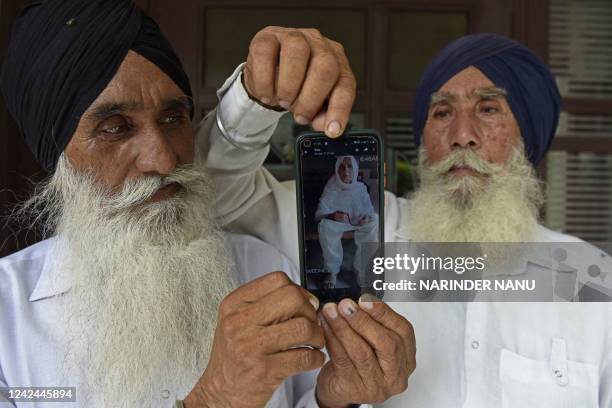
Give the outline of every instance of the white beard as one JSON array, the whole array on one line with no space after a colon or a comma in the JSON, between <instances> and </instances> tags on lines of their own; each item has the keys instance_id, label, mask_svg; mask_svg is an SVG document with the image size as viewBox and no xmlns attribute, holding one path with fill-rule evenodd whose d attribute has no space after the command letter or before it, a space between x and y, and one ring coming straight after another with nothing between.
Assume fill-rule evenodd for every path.
<instances>
[{"instance_id":1,"label":"white beard","mask_svg":"<svg viewBox=\"0 0 612 408\"><path fill-rule=\"evenodd\" d=\"M514 150L509 161L503 166L487 162L468 149L457 150L440 162L428 166L426 153L423 147L419 153L419 166L421 177L421 186L415 193L410 202L410 209L407 219L408 225L404 226L405 232L412 240L423 242L528 242L534 239L538 221L538 213L543 201L542 188L533 168L526 158L522 144ZM466 164L485 176L484 178L470 175L459 177L447 173L453 166L459 164Z\"/></svg>"},{"instance_id":2,"label":"white beard","mask_svg":"<svg viewBox=\"0 0 612 408\"><path fill-rule=\"evenodd\" d=\"M119 195L114 196L96 186L91 178L80 174L62 157L53 178L25 205L32 209L44 206L47 229L57 233L58 250L62 255L56 270L65 274L71 285L70 290L60 298L58 318L68 349L62 371L66 382L74 384L74 378L79 378L78 399L85 406L100 407L123 406L127 407L150 406L164 389L182 399L193 388L206 366L216 324L217 309L220 302L235 286L236 279L222 235L214 223L214 215L209 207L212 195L207 176L202 169L192 166L184 166L165 178L149 176L125 187ZM162 202L143 204L162 184L173 181L179 182L183 187L175 196Z\"/></svg>"}]
</instances>

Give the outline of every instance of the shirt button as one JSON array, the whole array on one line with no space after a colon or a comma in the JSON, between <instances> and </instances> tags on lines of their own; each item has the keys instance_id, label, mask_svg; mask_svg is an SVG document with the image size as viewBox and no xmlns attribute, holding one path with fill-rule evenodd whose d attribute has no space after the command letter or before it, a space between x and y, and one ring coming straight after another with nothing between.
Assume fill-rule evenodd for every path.
<instances>
[{"instance_id":1,"label":"shirt button","mask_svg":"<svg viewBox=\"0 0 612 408\"><path fill-rule=\"evenodd\" d=\"M163 399L168 399L170 395L170 391L168 390L162 390L161 395Z\"/></svg>"},{"instance_id":2,"label":"shirt button","mask_svg":"<svg viewBox=\"0 0 612 408\"><path fill-rule=\"evenodd\" d=\"M479 347L479 343L478 341L474 341L471 343L471 347L474 349L478 349Z\"/></svg>"},{"instance_id":3,"label":"shirt button","mask_svg":"<svg viewBox=\"0 0 612 408\"><path fill-rule=\"evenodd\" d=\"M555 370L554 373L555 377L557 378L561 378L563 377L563 373L559 370Z\"/></svg>"}]
</instances>

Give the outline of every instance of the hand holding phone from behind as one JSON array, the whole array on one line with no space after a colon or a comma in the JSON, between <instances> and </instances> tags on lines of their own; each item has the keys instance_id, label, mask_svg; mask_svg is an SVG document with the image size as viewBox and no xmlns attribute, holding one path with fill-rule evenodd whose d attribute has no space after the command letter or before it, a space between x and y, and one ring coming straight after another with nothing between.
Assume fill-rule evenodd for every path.
<instances>
[{"instance_id":1,"label":"hand holding phone from behind","mask_svg":"<svg viewBox=\"0 0 612 408\"><path fill-rule=\"evenodd\" d=\"M317 380L316 395L320 406L331 407L343 407L357 403L380 403L406 390L409 378L416 366L416 351L413 327L406 319L394 311L386 304L370 294L363 294L357 305L352 299L343 299L339 304L329 303L324 305L320 314L320 320L324 330L326 349L331 359L322 367Z\"/></svg>"}]
</instances>

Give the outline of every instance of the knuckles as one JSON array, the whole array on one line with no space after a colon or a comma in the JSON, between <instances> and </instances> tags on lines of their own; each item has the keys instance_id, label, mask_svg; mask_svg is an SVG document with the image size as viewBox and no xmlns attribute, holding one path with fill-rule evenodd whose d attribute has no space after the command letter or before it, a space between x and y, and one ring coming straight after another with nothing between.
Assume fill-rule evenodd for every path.
<instances>
[{"instance_id":1,"label":"knuckles","mask_svg":"<svg viewBox=\"0 0 612 408\"><path fill-rule=\"evenodd\" d=\"M305 318L294 318L292 327L293 333L293 338L297 341L307 341L314 337L315 331L313 325L310 321Z\"/></svg>"},{"instance_id":2,"label":"knuckles","mask_svg":"<svg viewBox=\"0 0 612 408\"><path fill-rule=\"evenodd\" d=\"M408 378L407 376L403 378L398 378L387 390L388 398L392 397L392 396L400 394L407 390L408 386Z\"/></svg>"},{"instance_id":3,"label":"knuckles","mask_svg":"<svg viewBox=\"0 0 612 408\"><path fill-rule=\"evenodd\" d=\"M234 305L234 303L231 297L230 296L226 296L220 303L218 310L219 321L222 321L224 317L229 315L233 309Z\"/></svg>"},{"instance_id":4,"label":"knuckles","mask_svg":"<svg viewBox=\"0 0 612 408\"><path fill-rule=\"evenodd\" d=\"M385 331L387 332L380 333L379 338L380 343L377 347L384 353L390 355L394 355L400 351L401 340L397 334L389 331Z\"/></svg>"},{"instance_id":5,"label":"knuckles","mask_svg":"<svg viewBox=\"0 0 612 408\"><path fill-rule=\"evenodd\" d=\"M408 369L408 375L410 375L416 370L417 364L416 359L414 356L410 356L409 358Z\"/></svg>"},{"instance_id":6,"label":"knuckles","mask_svg":"<svg viewBox=\"0 0 612 408\"><path fill-rule=\"evenodd\" d=\"M253 39L250 44L249 48L249 52L253 57L258 58L270 58L274 56L278 48L278 43L275 36L272 34L263 32L259 32Z\"/></svg>"},{"instance_id":7,"label":"knuckles","mask_svg":"<svg viewBox=\"0 0 612 408\"><path fill-rule=\"evenodd\" d=\"M300 288L296 285L294 284L290 284L283 288L284 294L284 295L293 302L290 303L296 303L301 304L305 302L305 299Z\"/></svg>"},{"instance_id":8,"label":"knuckles","mask_svg":"<svg viewBox=\"0 0 612 408\"><path fill-rule=\"evenodd\" d=\"M313 368L318 365L318 361L320 361L318 354L317 356L318 351L306 349L299 354L298 353L297 362L297 369L300 371L304 371Z\"/></svg>"},{"instance_id":9,"label":"knuckles","mask_svg":"<svg viewBox=\"0 0 612 408\"><path fill-rule=\"evenodd\" d=\"M312 28L306 28L304 29L299 29L300 32L304 33L304 34L313 38L318 39L324 38L320 31L318 29Z\"/></svg>"},{"instance_id":10,"label":"knuckles","mask_svg":"<svg viewBox=\"0 0 612 408\"><path fill-rule=\"evenodd\" d=\"M332 52L324 51L314 56L311 63L313 70L323 79L333 81L335 82L339 75L339 70L340 72L338 61L336 57Z\"/></svg>"},{"instance_id":11,"label":"knuckles","mask_svg":"<svg viewBox=\"0 0 612 408\"><path fill-rule=\"evenodd\" d=\"M376 321L380 321L385 318L390 311L392 312L388 305L382 302L378 302L380 306L379 307L375 307L373 311L370 312L370 316Z\"/></svg>"},{"instance_id":12,"label":"knuckles","mask_svg":"<svg viewBox=\"0 0 612 408\"><path fill-rule=\"evenodd\" d=\"M318 347L324 347L324 338L323 329L308 319L300 317L293 319L292 330L292 338L299 343L306 343Z\"/></svg>"},{"instance_id":13,"label":"knuckles","mask_svg":"<svg viewBox=\"0 0 612 408\"><path fill-rule=\"evenodd\" d=\"M222 337L227 340L231 340L235 338L237 334L243 331L244 327L244 323L242 320L240 315L234 314L225 317L219 324L219 327Z\"/></svg>"},{"instance_id":14,"label":"knuckles","mask_svg":"<svg viewBox=\"0 0 612 408\"><path fill-rule=\"evenodd\" d=\"M336 41L332 40L329 40L329 42L335 51L339 54L345 55L345 50L344 46L340 43Z\"/></svg>"},{"instance_id":15,"label":"knuckles","mask_svg":"<svg viewBox=\"0 0 612 408\"><path fill-rule=\"evenodd\" d=\"M407 320L402 318L403 320L402 324L397 330L399 334L402 338L408 339L412 341L414 341L415 336L414 333L414 328L412 324Z\"/></svg>"},{"instance_id":16,"label":"knuckles","mask_svg":"<svg viewBox=\"0 0 612 408\"><path fill-rule=\"evenodd\" d=\"M352 359L356 366L361 366L359 367L370 365L373 361L375 357L372 351L369 347L360 347L359 349L355 350L352 356Z\"/></svg>"},{"instance_id":17,"label":"knuckles","mask_svg":"<svg viewBox=\"0 0 612 408\"><path fill-rule=\"evenodd\" d=\"M344 356L335 356L332 358L333 362L338 368L342 369L346 369L351 368L353 364L351 359L349 357L342 355Z\"/></svg>"},{"instance_id":18,"label":"knuckles","mask_svg":"<svg viewBox=\"0 0 612 408\"><path fill-rule=\"evenodd\" d=\"M289 284L291 282L288 277L284 272L280 271L274 271L276 272L271 272L264 276L264 280L265 279L267 284L281 286Z\"/></svg>"},{"instance_id":19,"label":"knuckles","mask_svg":"<svg viewBox=\"0 0 612 408\"><path fill-rule=\"evenodd\" d=\"M296 30L288 33L287 34L282 43L283 49L287 51L291 56L300 55L308 55L310 52L310 47L307 41L302 33Z\"/></svg>"}]
</instances>

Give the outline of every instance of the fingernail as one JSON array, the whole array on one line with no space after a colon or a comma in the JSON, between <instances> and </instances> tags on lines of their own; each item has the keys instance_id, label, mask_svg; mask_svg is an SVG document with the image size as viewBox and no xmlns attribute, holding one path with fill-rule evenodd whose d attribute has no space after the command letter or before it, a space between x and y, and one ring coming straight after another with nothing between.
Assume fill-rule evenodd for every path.
<instances>
[{"instance_id":1,"label":"fingernail","mask_svg":"<svg viewBox=\"0 0 612 408\"><path fill-rule=\"evenodd\" d=\"M312 305L314 307L315 311L318 310L319 305L319 301L317 297L313 296L311 296L309 300L309 301Z\"/></svg>"},{"instance_id":2,"label":"fingernail","mask_svg":"<svg viewBox=\"0 0 612 408\"><path fill-rule=\"evenodd\" d=\"M260 102L266 105L269 105L270 103L270 99L266 97L262 97L260 100Z\"/></svg>"},{"instance_id":3,"label":"fingernail","mask_svg":"<svg viewBox=\"0 0 612 408\"><path fill-rule=\"evenodd\" d=\"M297 115L295 116L295 120L298 124L302 125L306 125L310 123L310 120L305 117L301 115Z\"/></svg>"},{"instance_id":4,"label":"fingernail","mask_svg":"<svg viewBox=\"0 0 612 408\"><path fill-rule=\"evenodd\" d=\"M340 133L341 129L340 125L337 121L333 121L328 125L327 130L328 134L334 136L338 136Z\"/></svg>"},{"instance_id":5,"label":"fingernail","mask_svg":"<svg viewBox=\"0 0 612 408\"><path fill-rule=\"evenodd\" d=\"M349 299L344 299L340 304L340 309L343 314L347 316L351 316L352 315L356 312L357 306L353 300Z\"/></svg>"},{"instance_id":6,"label":"fingernail","mask_svg":"<svg viewBox=\"0 0 612 408\"><path fill-rule=\"evenodd\" d=\"M323 309L325 316L330 318L331 319L336 319L338 316L337 308L336 304L332 303L328 303L323 306Z\"/></svg>"},{"instance_id":7,"label":"fingernail","mask_svg":"<svg viewBox=\"0 0 612 408\"><path fill-rule=\"evenodd\" d=\"M364 309L371 310L374 306L374 302L381 301L377 297L371 294L368 293L362 294L359 299L359 306Z\"/></svg>"},{"instance_id":8,"label":"fingernail","mask_svg":"<svg viewBox=\"0 0 612 408\"><path fill-rule=\"evenodd\" d=\"M291 103L286 101L281 100L280 102L279 100L279 104L283 109L288 110L290 109Z\"/></svg>"}]
</instances>

